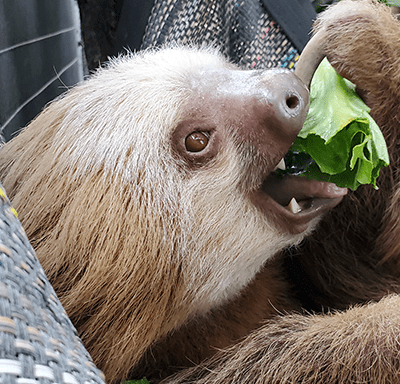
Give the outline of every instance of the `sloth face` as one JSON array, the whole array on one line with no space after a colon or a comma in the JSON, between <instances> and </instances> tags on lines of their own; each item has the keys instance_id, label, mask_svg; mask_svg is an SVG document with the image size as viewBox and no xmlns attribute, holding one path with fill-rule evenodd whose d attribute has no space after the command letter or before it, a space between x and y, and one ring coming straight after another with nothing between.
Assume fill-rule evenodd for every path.
<instances>
[{"instance_id":1,"label":"sloth face","mask_svg":"<svg viewBox=\"0 0 400 384\"><path fill-rule=\"evenodd\" d=\"M266 262L284 248L298 243L311 231L322 214L341 201L343 193L330 184L293 177L277 178L275 172L301 129L308 109L308 90L296 76L285 70L261 71L243 71L230 64L217 52L182 48L164 49L120 57L53 103L18 136L2 149L0 161L6 170L5 186L13 197L15 206L47 272L56 276L65 273L65 279L57 278L56 288L68 292L79 270L84 280L91 268L104 271L104 275L92 277L104 281L94 284L100 288L113 279L106 276L118 274L119 264L125 265L124 274L136 283L145 275L153 281L155 276L162 276L161 285L169 273L173 281L170 285L178 287L183 301L191 303L193 310L205 312L231 298L250 282ZM174 272L159 273L161 266ZM141 286L140 290L146 290L152 283Z\"/></svg>"},{"instance_id":2,"label":"sloth face","mask_svg":"<svg viewBox=\"0 0 400 384\"><path fill-rule=\"evenodd\" d=\"M279 176L274 172L285 167L283 158L292 144L303 125L308 109L308 90L296 76L289 71L280 69L264 71L243 71L224 68L203 70L192 76L190 101L186 107L186 112L172 134L171 142L175 154L180 158L193 173L204 168L212 169L213 163L218 162L218 156L232 146L236 149L242 166L238 187L245 193L257 209L270 218L285 232L296 234L306 231L314 220L339 203L345 191L336 187L334 184L310 180L295 176Z\"/></svg>"}]
</instances>

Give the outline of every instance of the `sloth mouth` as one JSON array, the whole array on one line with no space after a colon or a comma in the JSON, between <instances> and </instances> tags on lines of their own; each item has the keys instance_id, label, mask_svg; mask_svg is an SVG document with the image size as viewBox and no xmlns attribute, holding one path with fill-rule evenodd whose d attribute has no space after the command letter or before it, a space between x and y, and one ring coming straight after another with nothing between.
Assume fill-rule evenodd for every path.
<instances>
[{"instance_id":1,"label":"sloth mouth","mask_svg":"<svg viewBox=\"0 0 400 384\"><path fill-rule=\"evenodd\" d=\"M313 161L310 157L302 158L297 154L289 152L284 159L293 160L293 169L286 171L285 163L283 159L277 163L274 171L267 176L261 186L251 197L252 202L267 215L272 216L277 224L284 230L292 234L300 234L312 227L322 215L340 203L343 198L347 193L347 189L338 187L332 183L308 179L298 175L307 170ZM322 50L325 34L318 33L309 44L303 52L296 68L295 73L309 89L313 74L324 57Z\"/></svg>"},{"instance_id":2,"label":"sloth mouth","mask_svg":"<svg viewBox=\"0 0 400 384\"><path fill-rule=\"evenodd\" d=\"M303 177L289 174L282 175L281 172L275 172L284 167L284 163L282 159L277 166L274 172L270 173L264 181L260 189L254 192L252 196L253 203L260 209L267 214L274 216L276 222L290 233L297 234L302 233L310 227L311 222L320 217L325 213L340 203L343 198L347 193L347 189L338 187L332 183L307 179Z\"/></svg>"}]
</instances>

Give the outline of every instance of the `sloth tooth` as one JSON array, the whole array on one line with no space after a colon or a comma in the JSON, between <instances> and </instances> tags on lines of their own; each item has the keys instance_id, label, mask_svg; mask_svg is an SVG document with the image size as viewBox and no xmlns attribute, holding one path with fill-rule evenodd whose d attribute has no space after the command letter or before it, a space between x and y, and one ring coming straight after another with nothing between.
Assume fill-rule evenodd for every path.
<instances>
[{"instance_id":1,"label":"sloth tooth","mask_svg":"<svg viewBox=\"0 0 400 384\"><path fill-rule=\"evenodd\" d=\"M293 197L287 207L289 211L290 211L295 214L301 211L301 207L300 206L294 197Z\"/></svg>"},{"instance_id":2,"label":"sloth tooth","mask_svg":"<svg viewBox=\"0 0 400 384\"><path fill-rule=\"evenodd\" d=\"M279 169L281 170L285 170L286 168L284 158L282 158L280 162L279 162L275 168L275 170Z\"/></svg>"}]
</instances>

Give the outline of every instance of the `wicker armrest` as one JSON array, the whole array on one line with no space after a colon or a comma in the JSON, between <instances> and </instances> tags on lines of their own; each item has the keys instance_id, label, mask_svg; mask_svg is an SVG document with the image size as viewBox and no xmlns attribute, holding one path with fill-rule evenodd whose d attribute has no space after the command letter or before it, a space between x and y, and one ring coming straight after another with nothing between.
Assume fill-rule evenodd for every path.
<instances>
[{"instance_id":1,"label":"wicker armrest","mask_svg":"<svg viewBox=\"0 0 400 384\"><path fill-rule=\"evenodd\" d=\"M73 384L78 383L104 383L104 376L95 366L76 333L75 329L63 308L45 274L36 256L18 219L15 211L11 206L0 183L0 370L0 383L4 384L63 383Z\"/></svg>"}]
</instances>

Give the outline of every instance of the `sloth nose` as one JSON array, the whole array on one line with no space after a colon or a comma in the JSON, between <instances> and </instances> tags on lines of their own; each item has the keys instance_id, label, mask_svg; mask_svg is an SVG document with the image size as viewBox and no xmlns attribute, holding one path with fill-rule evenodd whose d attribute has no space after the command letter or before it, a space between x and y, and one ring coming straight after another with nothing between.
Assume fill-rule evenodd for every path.
<instances>
[{"instance_id":1,"label":"sloth nose","mask_svg":"<svg viewBox=\"0 0 400 384\"><path fill-rule=\"evenodd\" d=\"M288 70L284 69L267 70L262 73L262 83L266 85L269 91L266 96L268 104L270 104L275 113L276 119L281 123L280 126L283 131L282 133L294 139L300 131L302 127L308 111L309 96L309 92L307 88L299 78L295 74Z\"/></svg>"}]
</instances>

